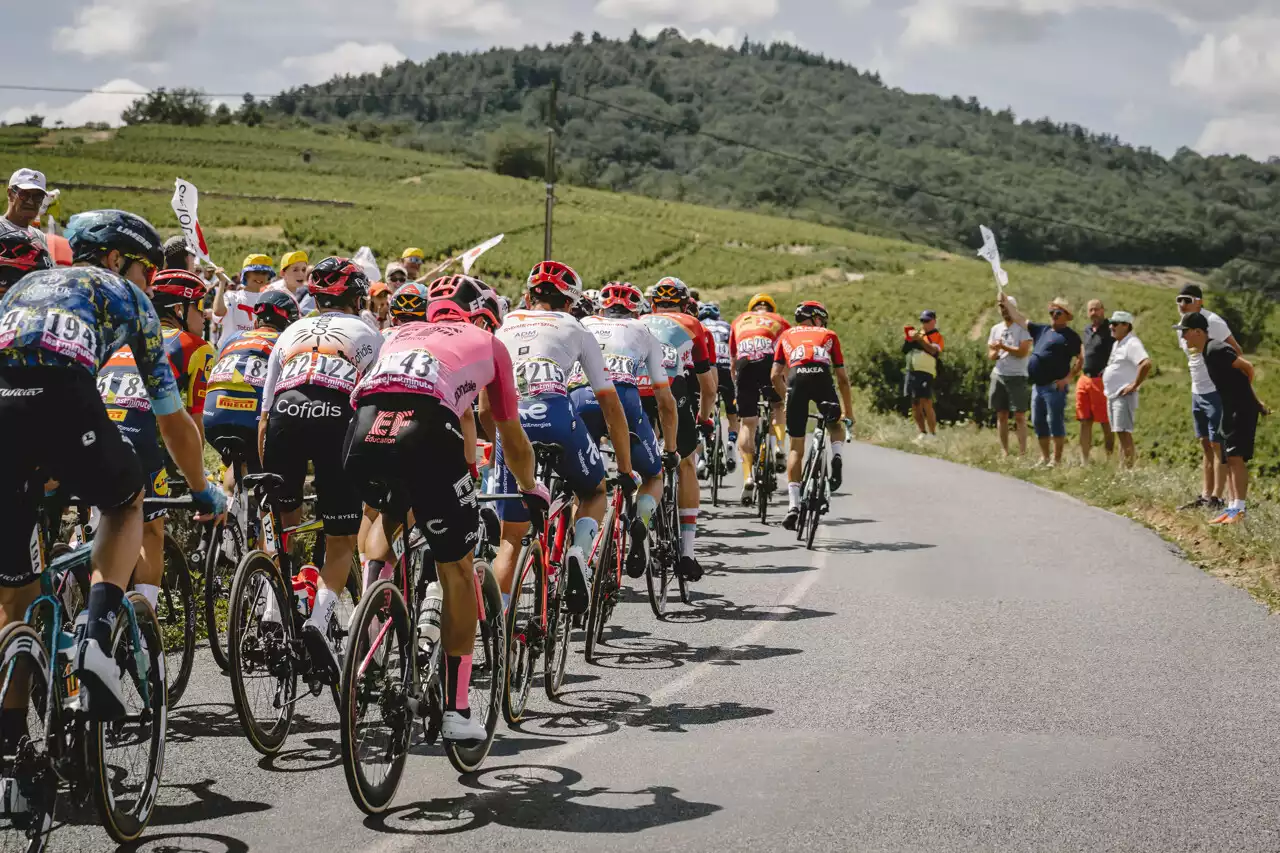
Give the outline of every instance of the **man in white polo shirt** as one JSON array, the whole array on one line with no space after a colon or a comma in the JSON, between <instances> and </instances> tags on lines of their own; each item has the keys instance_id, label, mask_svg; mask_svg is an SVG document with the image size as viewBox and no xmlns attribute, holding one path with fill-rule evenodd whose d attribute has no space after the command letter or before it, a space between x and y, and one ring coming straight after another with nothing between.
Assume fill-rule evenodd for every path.
<instances>
[{"instance_id":1,"label":"man in white polo shirt","mask_svg":"<svg viewBox=\"0 0 1280 853\"><path fill-rule=\"evenodd\" d=\"M1108 416L1112 431L1117 436L1122 452L1121 463L1123 467L1133 467L1135 456L1133 436L1139 396L1138 390L1150 373L1152 364L1144 345L1133 332L1134 316L1126 311L1115 311L1109 320L1110 332L1113 343L1102 377L1103 390L1107 400Z\"/></svg>"},{"instance_id":2,"label":"man in white polo shirt","mask_svg":"<svg viewBox=\"0 0 1280 853\"><path fill-rule=\"evenodd\" d=\"M8 185L8 199L5 219L21 228L26 229L39 239L42 245L46 244L44 235L31 225L39 217L41 208L47 193L47 185L45 175L38 171L21 167L11 175Z\"/></svg>"}]
</instances>

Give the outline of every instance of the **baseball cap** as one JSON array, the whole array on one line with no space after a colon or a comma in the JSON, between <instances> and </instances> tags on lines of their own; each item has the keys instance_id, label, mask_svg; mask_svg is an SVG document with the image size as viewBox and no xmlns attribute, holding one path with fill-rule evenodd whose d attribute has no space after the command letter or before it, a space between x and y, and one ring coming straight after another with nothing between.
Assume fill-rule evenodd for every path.
<instances>
[{"instance_id":1,"label":"baseball cap","mask_svg":"<svg viewBox=\"0 0 1280 853\"><path fill-rule=\"evenodd\" d=\"M936 319L936 313L932 310L923 310L919 317L919 321L930 321Z\"/></svg>"},{"instance_id":2,"label":"baseball cap","mask_svg":"<svg viewBox=\"0 0 1280 853\"><path fill-rule=\"evenodd\" d=\"M47 192L47 182L44 174L35 170L24 168L20 168L13 173L9 180L8 187L24 190L37 189L43 192Z\"/></svg>"},{"instance_id":3,"label":"baseball cap","mask_svg":"<svg viewBox=\"0 0 1280 853\"><path fill-rule=\"evenodd\" d=\"M296 250L287 253L281 257L280 268L282 270L296 263L308 263L309 259L306 251Z\"/></svg>"},{"instance_id":4,"label":"baseball cap","mask_svg":"<svg viewBox=\"0 0 1280 853\"><path fill-rule=\"evenodd\" d=\"M1134 325L1134 317L1130 312L1118 310L1112 313L1112 315L1109 321L1110 324L1119 323L1126 323L1124 324Z\"/></svg>"},{"instance_id":5,"label":"baseball cap","mask_svg":"<svg viewBox=\"0 0 1280 853\"><path fill-rule=\"evenodd\" d=\"M420 262L425 260L425 253L423 249L414 247L410 247L405 249L401 257L402 260L414 259Z\"/></svg>"},{"instance_id":6,"label":"baseball cap","mask_svg":"<svg viewBox=\"0 0 1280 853\"><path fill-rule=\"evenodd\" d=\"M371 297L382 293L389 293L390 289L389 285L381 281L376 281L370 286L369 294Z\"/></svg>"},{"instance_id":7,"label":"baseball cap","mask_svg":"<svg viewBox=\"0 0 1280 853\"><path fill-rule=\"evenodd\" d=\"M1172 326L1176 330L1200 329L1198 330L1208 331L1208 319L1200 312L1192 312L1182 316L1180 323Z\"/></svg>"},{"instance_id":8,"label":"baseball cap","mask_svg":"<svg viewBox=\"0 0 1280 853\"><path fill-rule=\"evenodd\" d=\"M1192 283L1187 283L1182 288L1178 296L1190 296L1199 299L1203 299L1203 293L1201 288L1199 285Z\"/></svg>"}]
</instances>

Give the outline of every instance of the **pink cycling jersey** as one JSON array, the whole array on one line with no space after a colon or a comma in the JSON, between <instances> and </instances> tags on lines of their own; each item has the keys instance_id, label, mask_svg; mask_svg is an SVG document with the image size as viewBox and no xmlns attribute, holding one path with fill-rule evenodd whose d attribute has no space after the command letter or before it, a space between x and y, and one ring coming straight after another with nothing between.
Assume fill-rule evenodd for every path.
<instances>
[{"instance_id":1,"label":"pink cycling jersey","mask_svg":"<svg viewBox=\"0 0 1280 853\"><path fill-rule=\"evenodd\" d=\"M434 397L460 418L468 411L482 388L488 388L490 407L496 420L504 421L518 418L516 388L511 359L505 345L488 332L468 323L456 322L431 323L412 322L395 328L383 343L377 362L361 381L352 394L353 407L363 397L377 393L416 393Z\"/></svg>"}]
</instances>

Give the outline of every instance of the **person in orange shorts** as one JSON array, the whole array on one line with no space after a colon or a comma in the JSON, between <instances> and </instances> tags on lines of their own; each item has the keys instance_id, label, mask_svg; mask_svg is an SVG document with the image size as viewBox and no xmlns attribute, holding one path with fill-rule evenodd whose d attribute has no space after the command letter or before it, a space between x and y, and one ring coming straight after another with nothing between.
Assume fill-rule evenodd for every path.
<instances>
[{"instance_id":1,"label":"person in orange shorts","mask_svg":"<svg viewBox=\"0 0 1280 853\"><path fill-rule=\"evenodd\" d=\"M1114 437L1109 421L1107 400L1104 390L1102 377L1114 343L1103 304L1099 299L1090 300L1087 307L1089 323L1083 330L1081 354L1082 372L1076 386L1076 415L1080 430L1080 446L1083 463L1089 463L1092 446L1092 428L1095 421L1102 428L1106 453L1109 459L1114 451Z\"/></svg>"}]
</instances>

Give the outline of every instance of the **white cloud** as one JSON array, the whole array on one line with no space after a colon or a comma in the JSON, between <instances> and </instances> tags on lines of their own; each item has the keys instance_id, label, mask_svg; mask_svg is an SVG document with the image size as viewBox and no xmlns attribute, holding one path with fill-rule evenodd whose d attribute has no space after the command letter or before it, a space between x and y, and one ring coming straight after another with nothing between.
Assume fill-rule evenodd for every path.
<instances>
[{"instance_id":1,"label":"white cloud","mask_svg":"<svg viewBox=\"0 0 1280 853\"><path fill-rule=\"evenodd\" d=\"M692 40L698 40L725 48L735 48L741 45L742 35L735 27L727 26L715 31L705 28L686 37Z\"/></svg>"},{"instance_id":2,"label":"white cloud","mask_svg":"<svg viewBox=\"0 0 1280 853\"><path fill-rule=\"evenodd\" d=\"M421 39L437 38L442 32L472 32L483 35L511 31L520 25L520 21L503 0L396 0L396 10L399 21L409 27L413 35Z\"/></svg>"},{"instance_id":3,"label":"white cloud","mask_svg":"<svg viewBox=\"0 0 1280 853\"><path fill-rule=\"evenodd\" d=\"M189 36L195 33L203 17L205 0L95 0L75 12L72 25L58 28L54 34L53 46L58 51L78 54L89 59L119 57L132 59L153 58L172 44L172 40L161 37L163 33L182 32Z\"/></svg>"},{"instance_id":4,"label":"white cloud","mask_svg":"<svg viewBox=\"0 0 1280 853\"><path fill-rule=\"evenodd\" d=\"M1249 16L1231 22L1220 32L1207 33L1197 46L1174 67L1171 80L1174 85L1219 104L1254 106L1264 102L1280 104L1280 18L1265 18Z\"/></svg>"},{"instance_id":5,"label":"white cloud","mask_svg":"<svg viewBox=\"0 0 1280 853\"><path fill-rule=\"evenodd\" d=\"M128 79L121 78L112 80L98 88L97 92L85 95L65 105L55 106L42 102L29 106L12 107L0 114L0 122L15 123L24 120L28 115L37 114L44 116L46 127L53 127L58 120L70 127L80 126L90 123L104 122L116 126L121 125L120 115L147 87ZM114 92L127 94L109 94Z\"/></svg>"},{"instance_id":6,"label":"white cloud","mask_svg":"<svg viewBox=\"0 0 1280 853\"><path fill-rule=\"evenodd\" d=\"M801 40L793 30L774 31L769 37L768 42L773 43L777 42L786 43L798 47L803 47Z\"/></svg>"},{"instance_id":7,"label":"white cloud","mask_svg":"<svg viewBox=\"0 0 1280 853\"><path fill-rule=\"evenodd\" d=\"M407 58L393 45L386 42L365 44L349 41L338 45L331 50L323 53L285 58L281 64L283 68L300 72L307 82L322 82L341 75L357 75L380 71L384 66L397 64Z\"/></svg>"},{"instance_id":8,"label":"white cloud","mask_svg":"<svg viewBox=\"0 0 1280 853\"><path fill-rule=\"evenodd\" d=\"M771 19L778 13L778 0L600 0L595 7L595 12L603 17L620 20L643 20L665 19L691 24L699 24L716 20L733 20L737 25Z\"/></svg>"},{"instance_id":9,"label":"white cloud","mask_svg":"<svg viewBox=\"0 0 1280 853\"><path fill-rule=\"evenodd\" d=\"M1194 148L1204 154L1242 154L1264 161L1271 157L1280 157L1280 118L1273 114L1248 114L1222 118L1215 118L1208 123Z\"/></svg>"}]
</instances>

